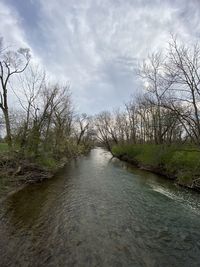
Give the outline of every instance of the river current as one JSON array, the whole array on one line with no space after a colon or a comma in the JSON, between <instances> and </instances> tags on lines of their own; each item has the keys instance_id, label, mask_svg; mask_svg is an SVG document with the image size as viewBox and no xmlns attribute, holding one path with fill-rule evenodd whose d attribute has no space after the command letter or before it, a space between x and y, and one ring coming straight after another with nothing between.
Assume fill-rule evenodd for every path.
<instances>
[{"instance_id":1,"label":"river current","mask_svg":"<svg viewBox=\"0 0 200 267\"><path fill-rule=\"evenodd\" d=\"M88 267L98 266L119 267L123 266L140 267L200 267L200 194L176 186L165 178L134 168L129 165L111 157L109 153L99 147L92 150L89 154L71 162L54 178L42 183L30 185L10 196L0 204L0 266L29 266L33 267L48 266L79 266Z\"/></svg>"}]
</instances>

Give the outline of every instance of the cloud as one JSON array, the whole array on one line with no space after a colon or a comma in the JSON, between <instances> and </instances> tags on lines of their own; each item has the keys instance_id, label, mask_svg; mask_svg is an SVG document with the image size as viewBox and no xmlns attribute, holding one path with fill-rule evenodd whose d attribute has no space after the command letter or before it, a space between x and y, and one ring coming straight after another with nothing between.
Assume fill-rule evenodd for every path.
<instances>
[{"instance_id":1,"label":"cloud","mask_svg":"<svg viewBox=\"0 0 200 267\"><path fill-rule=\"evenodd\" d=\"M200 25L199 20L200 16L199 1L175 0L162 1L156 0L75 0L21 1L8 0L5 4L0 4L1 17L6 18L4 23L0 27L2 33L11 42L29 45L53 78L63 81L71 80L71 88L75 103L82 112L94 113L104 109L111 109L129 100L130 95L135 93L140 86L134 71L138 61L147 56L149 52L166 46L170 32L177 33L185 40L197 40L199 36Z\"/></svg>"},{"instance_id":2,"label":"cloud","mask_svg":"<svg viewBox=\"0 0 200 267\"><path fill-rule=\"evenodd\" d=\"M18 26L18 22L20 19L14 9L9 8L7 5L2 2L0 2L0 16L1 20L0 27L0 35L3 36L5 40L9 43L13 44L17 46L27 46L24 35L25 35L23 29Z\"/></svg>"}]
</instances>

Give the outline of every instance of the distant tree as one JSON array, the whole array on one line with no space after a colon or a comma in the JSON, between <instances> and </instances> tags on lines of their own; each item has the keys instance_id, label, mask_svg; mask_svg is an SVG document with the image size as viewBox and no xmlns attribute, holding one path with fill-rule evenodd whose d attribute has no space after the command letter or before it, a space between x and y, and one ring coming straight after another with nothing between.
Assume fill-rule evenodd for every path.
<instances>
[{"instance_id":1,"label":"distant tree","mask_svg":"<svg viewBox=\"0 0 200 267\"><path fill-rule=\"evenodd\" d=\"M77 139L77 144L78 146L81 142L84 136L84 135L87 131L89 127L89 116L88 118L87 114L84 113L79 116L77 116L76 121L77 126L75 130L75 134Z\"/></svg>"}]
</instances>

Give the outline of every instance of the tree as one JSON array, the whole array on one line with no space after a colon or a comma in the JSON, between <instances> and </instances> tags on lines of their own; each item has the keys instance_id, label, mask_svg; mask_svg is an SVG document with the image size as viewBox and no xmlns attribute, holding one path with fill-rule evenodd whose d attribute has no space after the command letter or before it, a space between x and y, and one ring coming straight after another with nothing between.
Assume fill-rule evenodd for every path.
<instances>
[{"instance_id":1,"label":"tree","mask_svg":"<svg viewBox=\"0 0 200 267\"><path fill-rule=\"evenodd\" d=\"M27 144L27 140L29 129L30 128L33 121L33 117L36 116L39 108L39 104L42 90L44 89L45 85L45 76L46 78L45 72L41 70L42 69L38 66L34 66L29 64L29 65L26 71L23 75L19 76L20 87L22 90L20 96L20 90L18 90L18 93L15 93L24 112L24 119L21 125L21 133L20 144L19 144L22 150L26 149Z\"/></svg>"},{"instance_id":2,"label":"tree","mask_svg":"<svg viewBox=\"0 0 200 267\"><path fill-rule=\"evenodd\" d=\"M168 73L169 79L174 79L174 86L170 90L170 96L167 102L164 103L164 106L172 110L176 113L186 132L190 137L193 142L200 145L200 80L200 48L198 44L192 46L180 45L176 38L172 36L172 40L169 45L168 60L166 66Z\"/></svg>"},{"instance_id":3,"label":"tree","mask_svg":"<svg viewBox=\"0 0 200 267\"><path fill-rule=\"evenodd\" d=\"M8 84L12 76L20 73L25 72L24 71L28 65L30 60L30 50L27 48L20 48L20 49L16 51L4 49L2 40L1 38L0 49L0 86L1 84L0 91L0 107L4 115L7 137L7 141L10 148L12 147L12 138L10 120L9 116L8 95Z\"/></svg>"},{"instance_id":4,"label":"tree","mask_svg":"<svg viewBox=\"0 0 200 267\"><path fill-rule=\"evenodd\" d=\"M77 141L77 145L79 145L81 142L85 134L89 128L90 121L89 123L90 118L87 116L88 115L84 113L79 116L77 116L76 121L77 127L75 129L75 133Z\"/></svg>"},{"instance_id":5,"label":"tree","mask_svg":"<svg viewBox=\"0 0 200 267\"><path fill-rule=\"evenodd\" d=\"M154 123L153 128L154 126L154 139L157 144L162 144L164 136L166 132L166 128L163 123L165 114L162 104L165 99L167 94L169 90L172 86L174 82L173 75L171 75L169 80L168 72L167 74L166 69L166 60L159 51L158 53L154 53L148 57L147 61L144 61L138 72L138 73L145 83L146 94L144 94L145 101L147 105L149 104L151 108L152 116Z\"/></svg>"}]
</instances>

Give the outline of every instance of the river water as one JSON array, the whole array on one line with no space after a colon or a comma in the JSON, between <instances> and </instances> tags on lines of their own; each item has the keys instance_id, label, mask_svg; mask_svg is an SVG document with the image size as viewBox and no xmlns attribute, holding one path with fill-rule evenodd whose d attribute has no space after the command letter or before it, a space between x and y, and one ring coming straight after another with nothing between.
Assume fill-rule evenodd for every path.
<instances>
[{"instance_id":1,"label":"river water","mask_svg":"<svg viewBox=\"0 0 200 267\"><path fill-rule=\"evenodd\" d=\"M72 162L59 174L53 179L40 184L30 185L14 194L0 204L0 266L56 266L106 266L111 267L126 266L139 267L146 266L177 267L175 266L186 267L200 266L200 194L176 187L172 182L147 172L136 169L116 159L111 159L110 154L101 148L91 150L90 154Z\"/></svg>"}]
</instances>

